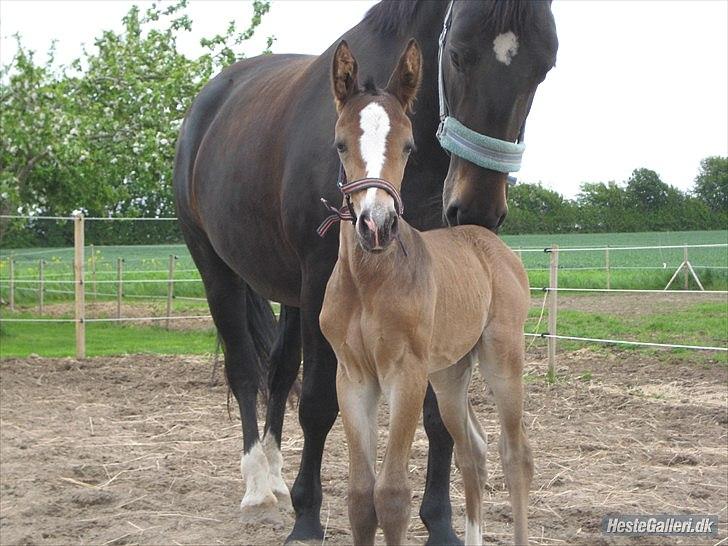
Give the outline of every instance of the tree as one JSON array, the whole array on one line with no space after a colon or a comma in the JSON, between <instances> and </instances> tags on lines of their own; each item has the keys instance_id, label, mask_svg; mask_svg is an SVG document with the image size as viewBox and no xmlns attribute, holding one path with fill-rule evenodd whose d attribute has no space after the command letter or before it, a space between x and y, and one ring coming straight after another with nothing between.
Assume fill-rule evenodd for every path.
<instances>
[{"instance_id":1,"label":"tree","mask_svg":"<svg viewBox=\"0 0 728 546\"><path fill-rule=\"evenodd\" d=\"M154 4L143 13L135 6L124 16L122 32L103 31L92 47L67 68L59 70L54 67L52 50L45 65L35 65L33 53L23 47L18 36L18 55L0 73L0 196L3 213L66 215L78 209L94 216L166 216L175 214L170 185L177 131L192 100L213 73L242 57L238 46L253 35L263 16L269 9L269 0L256 0L253 4L254 13L248 28L238 33L234 20L229 23L225 32L200 41L206 52L197 59L189 59L177 51L177 37L183 32L192 32L192 20L184 13L188 0L181 0L162 10ZM106 229L121 236L129 236L114 226Z\"/></svg>"},{"instance_id":2,"label":"tree","mask_svg":"<svg viewBox=\"0 0 728 546\"><path fill-rule=\"evenodd\" d=\"M707 205L713 212L728 212L728 157L712 156L703 159L700 164L700 170L695 182L693 193Z\"/></svg>"},{"instance_id":3,"label":"tree","mask_svg":"<svg viewBox=\"0 0 728 546\"><path fill-rule=\"evenodd\" d=\"M634 170L627 182L626 193L626 197L629 205L637 207L643 210L654 211L666 205L668 201L668 197L670 186L662 181L659 176L655 171L644 168L640 168Z\"/></svg>"}]
</instances>

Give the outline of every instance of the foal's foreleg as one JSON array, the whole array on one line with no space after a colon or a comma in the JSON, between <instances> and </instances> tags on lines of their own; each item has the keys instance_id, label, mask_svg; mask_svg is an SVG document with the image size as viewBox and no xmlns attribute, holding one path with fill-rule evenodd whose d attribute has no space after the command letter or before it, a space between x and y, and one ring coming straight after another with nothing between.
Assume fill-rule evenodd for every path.
<instances>
[{"instance_id":1,"label":"foal's foreleg","mask_svg":"<svg viewBox=\"0 0 728 546\"><path fill-rule=\"evenodd\" d=\"M427 387L427 374L420 362L400 362L389 376L380 379L389 403L389 437L386 451L374 490L374 501L380 526L384 532L384 538L387 544L407 544L407 528L409 524L412 499L412 490L409 483L409 459Z\"/></svg>"},{"instance_id":2,"label":"foal's foreleg","mask_svg":"<svg viewBox=\"0 0 728 546\"><path fill-rule=\"evenodd\" d=\"M486 479L485 463L486 449L485 435L479 425L471 420L474 416L467 397L467 391L472 375L472 364L469 356L454 365L430 375L430 382L437 396L442 418L454 440L456 459L462 475L466 500L465 545L482 545L481 516L482 489Z\"/></svg>"},{"instance_id":3,"label":"foal's foreleg","mask_svg":"<svg viewBox=\"0 0 728 546\"><path fill-rule=\"evenodd\" d=\"M528 544L528 525L527 516L528 498L533 472L533 461L530 446L526 436L522 420L523 414L523 338L518 336L511 336L507 343L487 342L481 352L481 373L491 388L496 402L501 428L499 448L506 483L509 491L513 513L515 545Z\"/></svg>"},{"instance_id":4,"label":"foal's foreleg","mask_svg":"<svg viewBox=\"0 0 728 546\"><path fill-rule=\"evenodd\" d=\"M380 389L376 378L357 369L347 369L345 365L340 364L337 373L337 394L349 450L348 513L355 545L374 545L377 522L374 501L375 469L377 441L377 411Z\"/></svg>"}]
</instances>

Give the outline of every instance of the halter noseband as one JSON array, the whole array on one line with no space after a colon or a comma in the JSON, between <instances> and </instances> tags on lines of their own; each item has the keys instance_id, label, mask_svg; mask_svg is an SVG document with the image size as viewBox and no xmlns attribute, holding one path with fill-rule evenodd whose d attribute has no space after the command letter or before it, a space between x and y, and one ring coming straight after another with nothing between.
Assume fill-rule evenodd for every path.
<instances>
[{"instance_id":1,"label":"halter noseband","mask_svg":"<svg viewBox=\"0 0 728 546\"><path fill-rule=\"evenodd\" d=\"M439 39L438 64L438 89L440 124L436 134L442 148L481 167L504 173L516 172L520 169L522 156L525 148L524 140L525 122L521 129L517 143L499 139L479 133L465 126L453 116L449 115L443 73L443 52L447 34L452 20L452 11L454 0L450 0ZM515 178L508 176L509 185L515 184Z\"/></svg>"},{"instance_id":2,"label":"halter noseband","mask_svg":"<svg viewBox=\"0 0 728 546\"><path fill-rule=\"evenodd\" d=\"M400 195L396 188L389 182L380 178L362 178L347 183L346 174L343 167L340 163L339 177L337 183L338 188L344 196L346 205L338 208L330 204L325 198L320 198L324 206L333 213L325 219L317 229L318 236L323 237L330 228L336 223L340 221L351 221L354 226L357 220L351 200L351 194L365 189L374 188L378 188L384 190L393 198L394 202L395 211L398 217L402 216L404 210L404 206Z\"/></svg>"}]
</instances>

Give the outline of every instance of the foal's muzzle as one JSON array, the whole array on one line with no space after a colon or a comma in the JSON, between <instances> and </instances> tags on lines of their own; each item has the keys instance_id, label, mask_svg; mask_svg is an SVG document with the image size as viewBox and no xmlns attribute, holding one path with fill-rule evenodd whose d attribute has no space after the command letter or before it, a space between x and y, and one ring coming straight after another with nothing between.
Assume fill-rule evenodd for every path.
<instances>
[{"instance_id":1,"label":"foal's muzzle","mask_svg":"<svg viewBox=\"0 0 728 546\"><path fill-rule=\"evenodd\" d=\"M369 210L364 210L359 214L356 225L356 230L361 247L366 251L371 252L377 252L386 249L397 236L398 230L398 216L395 211L387 209L378 205Z\"/></svg>"}]
</instances>

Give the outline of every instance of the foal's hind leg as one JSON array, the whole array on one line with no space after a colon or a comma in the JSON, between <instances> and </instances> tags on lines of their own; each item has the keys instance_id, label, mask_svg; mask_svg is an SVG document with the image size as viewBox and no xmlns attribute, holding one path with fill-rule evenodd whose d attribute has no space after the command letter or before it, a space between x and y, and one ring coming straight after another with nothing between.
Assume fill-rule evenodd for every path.
<instances>
[{"instance_id":1,"label":"foal's hind leg","mask_svg":"<svg viewBox=\"0 0 728 546\"><path fill-rule=\"evenodd\" d=\"M291 387L297 377L301 362L301 338L300 313L298 308L282 305L278 325L278 331L277 338L270 357L270 368L268 380L269 388L269 395L263 444L263 448L270 467L270 484L273 492L281 503L289 508L291 503L289 490L282 476L281 437L286 404Z\"/></svg>"},{"instance_id":2,"label":"foal's hind leg","mask_svg":"<svg viewBox=\"0 0 728 546\"><path fill-rule=\"evenodd\" d=\"M455 446L456 461L461 471L466 499L465 545L482 545L481 516L482 489L486 479L486 444L485 435L477 422L473 421L474 414L467 397L467 391L472 375L473 363L468 355L456 364L430 375L430 382L437 396L442 418L454 440Z\"/></svg>"},{"instance_id":3,"label":"foal's hind leg","mask_svg":"<svg viewBox=\"0 0 728 546\"><path fill-rule=\"evenodd\" d=\"M492 390L496 402L501 428L499 448L505 479L509 491L513 513L515 544L528 544L528 529L527 516L528 496L533 473L533 463L531 451L525 432L522 420L523 414L523 385L522 376L524 355L523 338L520 334L520 325L517 336L510 333L486 332L480 351L481 360L480 365L481 373Z\"/></svg>"}]
</instances>

